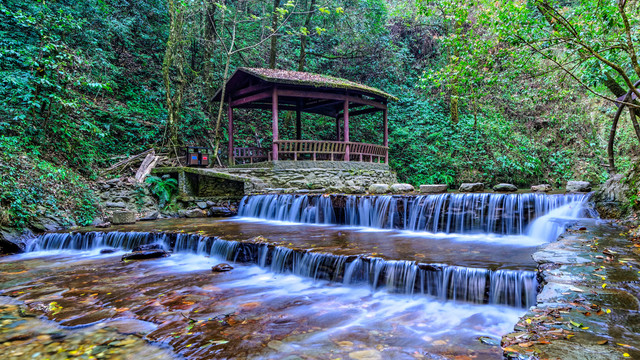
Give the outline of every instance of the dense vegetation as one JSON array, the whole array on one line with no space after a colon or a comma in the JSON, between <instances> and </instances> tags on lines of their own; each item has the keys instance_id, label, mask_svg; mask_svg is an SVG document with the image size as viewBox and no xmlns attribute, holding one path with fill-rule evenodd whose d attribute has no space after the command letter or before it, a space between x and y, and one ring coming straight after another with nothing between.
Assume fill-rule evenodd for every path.
<instances>
[{"instance_id":1,"label":"dense vegetation","mask_svg":"<svg viewBox=\"0 0 640 360\"><path fill-rule=\"evenodd\" d=\"M171 154L181 144L225 145L223 109L208 99L237 66L272 67L334 75L376 87L401 98L390 107L391 164L401 180L413 183L510 182L523 187L545 181L557 186L572 178L601 182L607 178L607 147L616 107L611 100L629 92L640 76L637 58L639 25L638 1L547 0L505 1L418 0L414 2L395 0L202 0L133 0L49 1L5 0L0 5L0 173L0 225L24 226L38 211L68 210L79 224L90 221L95 208L89 183L118 156L137 153L152 147ZM243 110L237 141L251 146L268 144L270 137L270 114ZM618 172L630 167L638 149L632 122L620 119L613 147ZM352 140L381 143L380 119L365 116L353 119ZM311 139L333 139L333 119L304 117L303 137ZM284 115L283 138L294 135L294 115ZM75 187L61 190L45 181Z\"/></svg>"}]
</instances>

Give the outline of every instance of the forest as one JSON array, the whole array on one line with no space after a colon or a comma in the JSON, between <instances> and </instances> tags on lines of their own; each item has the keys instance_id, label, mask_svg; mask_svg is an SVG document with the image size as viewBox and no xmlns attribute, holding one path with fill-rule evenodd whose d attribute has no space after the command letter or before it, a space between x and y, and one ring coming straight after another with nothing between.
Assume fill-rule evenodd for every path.
<instances>
[{"instance_id":1,"label":"forest","mask_svg":"<svg viewBox=\"0 0 640 360\"><path fill-rule=\"evenodd\" d=\"M614 173L623 173L635 165L640 135L636 117L639 96L640 3L636 0L480 0L471 2L456 0L92 0L4 0L0 8L0 226L25 227L34 216L67 210L69 223L90 224L97 209L94 181L115 161L151 148L168 154L186 144L218 148L220 162L225 164L227 134L225 128L226 105L211 101L214 94L238 67L256 67L311 72L344 78L383 90L400 99L389 107L390 164L400 180L416 185L444 183L454 186L463 182L511 183L524 188L543 182L559 188L569 180L587 180L600 185ZM235 141L243 146L263 146L271 141L270 113L242 110ZM353 140L381 144L378 118L362 116L352 123ZM334 119L305 117L303 135L311 139L332 139ZM295 114L282 114L283 137L293 136Z\"/></svg>"}]
</instances>

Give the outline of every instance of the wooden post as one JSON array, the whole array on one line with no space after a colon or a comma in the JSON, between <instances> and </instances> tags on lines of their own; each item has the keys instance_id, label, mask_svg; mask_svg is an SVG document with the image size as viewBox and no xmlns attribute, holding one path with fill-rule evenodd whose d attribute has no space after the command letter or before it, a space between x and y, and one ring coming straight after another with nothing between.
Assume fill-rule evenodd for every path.
<instances>
[{"instance_id":1,"label":"wooden post","mask_svg":"<svg viewBox=\"0 0 640 360\"><path fill-rule=\"evenodd\" d=\"M272 92L272 136L273 134L272 141L273 141L272 146L272 161L278 161L278 144L276 143L278 140L278 95L277 88L278 87L274 86Z\"/></svg>"},{"instance_id":2,"label":"wooden post","mask_svg":"<svg viewBox=\"0 0 640 360\"><path fill-rule=\"evenodd\" d=\"M388 140L388 110L384 108L383 113L384 134L383 142L383 146L387 147L385 155L385 164L388 164L389 157Z\"/></svg>"},{"instance_id":3,"label":"wooden post","mask_svg":"<svg viewBox=\"0 0 640 360\"><path fill-rule=\"evenodd\" d=\"M230 102L231 98L229 98L228 101L228 156L229 166L231 166L235 165L234 157L233 152L233 136L234 132L233 121L233 109L231 105L230 106L231 100Z\"/></svg>"},{"instance_id":4,"label":"wooden post","mask_svg":"<svg viewBox=\"0 0 640 360\"><path fill-rule=\"evenodd\" d=\"M349 101L345 99L344 104L343 114L344 118L344 142L346 143L344 161L350 161L349 130Z\"/></svg>"},{"instance_id":5,"label":"wooden post","mask_svg":"<svg viewBox=\"0 0 640 360\"><path fill-rule=\"evenodd\" d=\"M301 117L302 103L302 99L299 99L298 101L296 115L296 138L297 140L301 140Z\"/></svg>"}]
</instances>

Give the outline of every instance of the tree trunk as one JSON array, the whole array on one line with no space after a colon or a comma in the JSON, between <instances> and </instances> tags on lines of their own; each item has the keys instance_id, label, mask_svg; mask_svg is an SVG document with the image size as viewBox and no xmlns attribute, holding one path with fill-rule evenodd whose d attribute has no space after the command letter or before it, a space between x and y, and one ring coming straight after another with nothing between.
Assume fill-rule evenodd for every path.
<instances>
[{"instance_id":1,"label":"tree trunk","mask_svg":"<svg viewBox=\"0 0 640 360\"><path fill-rule=\"evenodd\" d=\"M271 42L269 62L269 69L276 69L277 45L277 37L275 33L278 26L278 14L276 10L279 6L280 0L274 0L273 4L272 27L272 32L274 33L271 38Z\"/></svg>"},{"instance_id":2,"label":"tree trunk","mask_svg":"<svg viewBox=\"0 0 640 360\"><path fill-rule=\"evenodd\" d=\"M623 111L624 107L623 105L620 105L614 117L609 137L607 149L609 164L609 171L612 175L616 173L614 156L614 144L617 127L619 119ZM630 97L631 92L628 92L625 97L623 101L627 102Z\"/></svg>"},{"instance_id":3,"label":"tree trunk","mask_svg":"<svg viewBox=\"0 0 640 360\"><path fill-rule=\"evenodd\" d=\"M301 34L300 39L300 52L298 64L298 71L304 71L306 63L306 48L308 37L306 34ZM311 0L308 11L308 13L305 20L304 27L309 32L309 27L311 23L312 18L316 0Z\"/></svg>"},{"instance_id":4,"label":"tree trunk","mask_svg":"<svg viewBox=\"0 0 640 360\"><path fill-rule=\"evenodd\" d=\"M640 143L640 127L637 121L636 116L636 109L629 107L629 111L630 119L631 121L637 137Z\"/></svg>"}]
</instances>

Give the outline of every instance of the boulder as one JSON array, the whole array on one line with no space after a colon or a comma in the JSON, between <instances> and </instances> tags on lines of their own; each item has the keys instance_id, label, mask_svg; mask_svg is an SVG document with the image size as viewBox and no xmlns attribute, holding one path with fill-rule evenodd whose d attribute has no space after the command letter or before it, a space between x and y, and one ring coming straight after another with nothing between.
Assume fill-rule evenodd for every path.
<instances>
[{"instance_id":1,"label":"boulder","mask_svg":"<svg viewBox=\"0 0 640 360\"><path fill-rule=\"evenodd\" d=\"M136 222L136 213L131 211L115 211L112 216L111 221L111 223L115 225L126 224L132 224Z\"/></svg>"},{"instance_id":2,"label":"boulder","mask_svg":"<svg viewBox=\"0 0 640 360\"><path fill-rule=\"evenodd\" d=\"M460 193L461 192L479 192L484 190L484 184L482 183L462 183L459 188Z\"/></svg>"},{"instance_id":3,"label":"boulder","mask_svg":"<svg viewBox=\"0 0 640 360\"><path fill-rule=\"evenodd\" d=\"M548 192L552 190L552 186L548 184L538 184L540 185L535 185L531 186L531 191L534 192Z\"/></svg>"},{"instance_id":4,"label":"boulder","mask_svg":"<svg viewBox=\"0 0 640 360\"><path fill-rule=\"evenodd\" d=\"M0 231L0 254L7 254L20 253L24 251L25 244L19 238L15 233L9 232Z\"/></svg>"},{"instance_id":5,"label":"boulder","mask_svg":"<svg viewBox=\"0 0 640 360\"><path fill-rule=\"evenodd\" d=\"M153 243L155 244L146 244L140 245L132 249L133 252L143 251L154 250L164 250L162 245L157 243Z\"/></svg>"},{"instance_id":6,"label":"boulder","mask_svg":"<svg viewBox=\"0 0 640 360\"><path fill-rule=\"evenodd\" d=\"M207 216L207 213L204 211L200 209L189 209L191 210L186 210L184 214L186 218L202 218Z\"/></svg>"},{"instance_id":7,"label":"boulder","mask_svg":"<svg viewBox=\"0 0 640 360\"><path fill-rule=\"evenodd\" d=\"M442 193L447 192L448 188L448 184L428 184L426 185L420 185L420 189L419 187L421 193Z\"/></svg>"},{"instance_id":8,"label":"boulder","mask_svg":"<svg viewBox=\"0 0 640 360\"><path fill-rule=\"evenodd\" d=\"M216 206L209 208L208 212L208 216L213 217L230 217L235 215L233 211L230 209L226 207L214 207Z\"/></svg>"},{"instance_id":9,"label":"boulder","mask_svg":"<svg viewBox=\"0 0 640 360\"><path fill-rule=\"evenodd\" d=\"M132 260L139 260L166 257L170 256L170 254L163 250L145 250L143 251L136 251L129 253L123 254L121 261Z\"/></svg>"},{"instance_id":10,"label":"boulder","mask_svg":"<svg viewBox=\"0 0 640 360\"><path fill-rule=\"evenodd\" d=\"M590 182L584 181L568 181L566 187L566 191L569 192L590 192L591 190L591 186Z\"/></svg>"},{"instance_id":11,"label":"boulder","mask_svg":"<svg viewBox=\"0 0 640 360\"><path fill-rule=\"evenodd\" d=\"M152 221L158 219L159 215L160 215L158 211L154 211L150 213L139 219L141 221Z\"/></svg>"},{"instance_id":12,"label":"boulder","mask_svg":"<svg viewBox=\"0 0 640 360\"><path fill-rule=\"evenodd\" d=\"M230 265L225 263L221 263L212 267L212 272L225 272L233 270L233 267Z\"/></svg>"},{"instance_id":13,"label":"boulder","mask_svg":"<svg viewBox=\"0 0 640 360\"><path fill-rule=\"evenodd\" d=\"M217 205L216 204L216 203L210 200L206 201L207 208L208 206L209 208Z\"/></svg>"},{"instance_id":14,"label":"boulder","mask_svg":"<svg viewBox=\"0 0 640 360\"><path fill-rule=\"evenodd\" d=\"M383 194L389 192L389 185L385 184L372 184L371 186L370 184L368 191L373 194Z\"/></svg>"},{"instance_id":15,"label":"boulder","mask_svg":"<svg viewBox=\"0 0 640 360\"><path fill-rule=\"evenodd\" d=\"M97 228L107 228L111 227L111 223L109 222L105 222L97 224L94 226Z\"/></svg>"},{"instance_id":16,"label":"boulder","mask_svg":"<svg viewBox=\"0 0 640 360\"><path fill-rule=\"evenodd\" d=\"M399 183L401 184L395 184L391 185L390 189L392 193L404 193L411 192L415 191L415 189L412 185L404 183Z\"/></svg>"},{"instance_id":17,"label":"boulder","mask_svg":"<svg viewBox=\"0 0 640 360\"><path fill-rule=\"evenodd\" d=\"M105 207L110 208L126 208L126 204L123 202L116 202L109 201L105 202Z\"/></svg>"},{"instance_id":18,"label":"boulder","mask_svg":"<svg viewBox=\"0 0 640 360\"><path fill-rule=\"evenodd\" d=\"M204 201L198 201L200 202L196 202L197 207L201 209L203 209L203 210L208 208L207 203Z\"/></svg>"},{"instance_id":19,"label":"boulder","mask_svg":"<svg viewBox=\"0 0 640 360\"><path fill-rule=\"evenodd\" d=\"M502 183L495 185L493 188L494 191L499 192L515 192L519 189L514 185L506 183Z\"/></svg>"}]
</instances>

